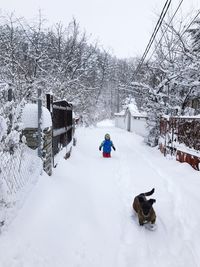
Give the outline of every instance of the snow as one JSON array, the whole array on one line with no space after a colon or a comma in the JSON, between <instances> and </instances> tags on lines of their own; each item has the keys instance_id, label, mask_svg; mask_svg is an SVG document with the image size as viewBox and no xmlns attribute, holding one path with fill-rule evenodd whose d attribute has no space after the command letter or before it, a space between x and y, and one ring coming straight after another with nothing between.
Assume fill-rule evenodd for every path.
<instances>
[{"instance_id":1,"label":"snow","mask_svg":"<svg viewBox=\"0 0 200 267\"><path fill-rule=\"evenodd\" d=\"M9 85L7 83L1 82L0 83L0 91L5 91L9 89Z\"/></svg>"},{"instance_id":2,"label":"snow","mask_svg":"<svg viewBox=\"0 0 200 267\"><path fill-rule=\"evenodd\" d=\"M102 121L97 123L97 126L100 127L113 127L114 126L114 122L111 120L107 120L109 119Z\"/></svg>"},{"instance_id":3,"label":"snow","mask_svg":"<svg viewBox=\"0 0 200 267\"><path fill-rule=\"evenodd\" d=\"M146 112L141 112L139 111L136 103L134 99L133 100L132 98L131 103L124 105L124 110L120 111L122 112L116 113L115 112L115 116L122 116L126 115L126 111L129 110L132 116L141 117L139 116L145 117L147 116Z\"/></svg>"},{"instance_id":4,"label":"snow","mask_svg":"<svg viewBox=\"0 0 200 267\"><path fill-rule=\"evenodd\" d=\"M113 114L116 116L124 116L125 114L125 110L122 110L121 112Z\"/></svg>"},{"instance_id":5,"label":"snow","mask_svg":"<svg viewBox=\"0 0 200 267\"><path fill-rule=\"evenodd\" d=\"M36 104L26 104L23 110L22 117L23 129L30 128L37 128L38 126L38 105ZM43 107L42 108L42 129L44 129L50 127L52 124L51 115L47 108Z\"/></svg>"},{"instance_id":6,"label":"snow","mask_svg":"<svg viewBox=\"0 0 200 267\"><path fill-rule=\"evenodd\" d=\"M170 119L170 115L163 115L162 118L165 118L168 122Z\"/></svg>"},{"instance_id":7,"label":"snow","mask_svg":"<svg viewBox=\"0 0 200 267\"><path fill-rule=\"evenodd\" d=\"M199 222L200 218L199 206L200 196L199 191L200 185L199 172L195 171L187 164L178 162L164 157L157 149L148 147L143 142L142 137L132 133L113 127L113 122L105 121L96 128L77 128L77 146L73 148L71 159L63 160L64 150L59 156L59 161L52 177L43 174L36 186L29 195L28 199L16 218L9 227L0 237L0 267L83 267L142 267L146 266L157 267L189 267L200 266ZM157 216L157 231L150 231L138 225L137 218L132 209L132 203L135 195L152 189L155 186L155 192L152 197L157 200L154 206ZM108 131L116 147L116 152L112 152L112 158L108 159L103 158L97 148Z\"/></svg>"},{"instance_id":8,"label":"snow","mask_svg":"<svg viewBox=\"0 0 200 267\"><path fill-rule=\"evenodd\" d=\"M0 118L0 141L1 141L3 137L6 133L7 131L7 126L6 121L1 115Z\"/></svg>"},{"instance_id":9,"label":"snow","mask_svg":"<svg viewBox=\"0 0 200 267\"><path fill-rule=\"evenodd\" d=\"M53 136L57 136L62 134L65 133L66 133L66 127L61 127L63 128L55 129L53 131Z\"/></svg>"},{"instance_id":10,"label":"snow","mask_svg":"<svg viewBox=\"0 0 200 267\"><path fill-rule=\"evenodd\" d=\"M200 119L200 114L197 115L189 116L190 115L186 116L188 115L182 116L175 116L175 118L179 118L188 119Z\"/></svg>"},{"instance_id":11,"label":"snow","mask_svg":"<svg viewBox=\"0 0 200 267\"><path fill-rule=\"evenodd\" d=\"M130 110L132 116L146 116L146 112L139 112L139 111L135 102L132 102L134 103L130 103L128 106L129 111Z\"/></svg>"},{"instance_id":12,"label":"snow","mask_svg":"<svg viewBox=\"0 0 200 267\"><path fill-rule=\"evenodd\" d=\"M37 151L31 149L24 144L20 144L13 154L10 154L9 151L0 152L0 157L2 160L1 165L0 182L1 186L0 188L1 192L0 213L0 222L4 220L7 226L17 214L17 209L22 206L27 196L37 181L41 173L42 167L42 163L41 159L37 155Z\"/></svg>"},{"instance_id":13,"label":"snow","mask_svg":"<svg viewBox=\"0 0 200 267\"><path fill-rule=\"evenodd\" d=\"M195 156L200 157L200 151L198 151L192 148L187 147L184 143L176 143L178 142L174 143L174 147L178 150L192 155Z\"/></svg>"}]
</instances>

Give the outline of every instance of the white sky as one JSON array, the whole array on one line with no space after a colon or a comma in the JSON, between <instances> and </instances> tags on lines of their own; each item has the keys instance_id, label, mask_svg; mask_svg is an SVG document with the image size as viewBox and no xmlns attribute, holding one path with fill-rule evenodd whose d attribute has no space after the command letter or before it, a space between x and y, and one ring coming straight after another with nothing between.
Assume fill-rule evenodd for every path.
<instances>
[{"instance_id":1,"label":"white sky","mask_svg":"<svg viewBox=\"0 0 200 267\"><path fill-rule=\"evenodd\" d=\"M22 16L28 19L34 18L38 14L38 10L41 9L42 13L49 22L51 24L62 21L66 26L74 16L75 17L83 30L92 35L92 40L98 40L101 45L112 52L118 57L133 57L137 55L141 55L144 51L152 33L158 18L155 14L160 14L166 0L69 0L20 0L1 0L1 9L2 13L15 11L16 16ZM200 9L200 0L184 0L181 9L177 15L177 18L183 16L190 11ZM171 11L173 13L181 0L172 0Z\"/></svg>"}]
</instances>

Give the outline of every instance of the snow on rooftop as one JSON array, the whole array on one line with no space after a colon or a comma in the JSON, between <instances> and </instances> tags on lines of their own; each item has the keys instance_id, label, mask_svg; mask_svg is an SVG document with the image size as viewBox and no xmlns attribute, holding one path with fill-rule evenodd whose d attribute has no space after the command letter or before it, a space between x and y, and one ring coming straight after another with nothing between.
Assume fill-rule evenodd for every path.
<instances>
[{"instance_id":1,"label":"snow on rooftop","mask_svg":"<svg viewBox=\"0 0 200 267\"><path fill-rule=\"evenodd\" d=\"M144 112L140 112L137 107L136 103L132 102L133 103L128 104L127 108L130 110L131 114L131 115L136 116L146 116L146 113Z\"/></svg>"},{"instance_id":2,"label":"snow on rooftop","mask_svg":"<svg viewBox=\"0 0 200 267\"><path fill-rule=\"evenodd\" d=\"M26 104L23 110L22 117L22 119L23 129L28 128L37 128L38 126L38 105L36 104ZM44 129L52 126L52 122L51 115L48 109L44 107L42 107L42 129Z\"/></svg>"},{"instance_id":3,"label":"snow on rooftop","mask_svg":"<svg viewBox=\"0 0 200 267\"><path fill-rule=\"evenodd\" d=\"M127 109L129 109L129 112L130 110L132 116L147 116L146 112L141 112L139 111L137 106L134 100L133 99L131 103L124 106L124 110L120 111L122 112L116 113L114 114L117 115L121 115L121 116L125 115Z\"/></svg>"}]
</instances>

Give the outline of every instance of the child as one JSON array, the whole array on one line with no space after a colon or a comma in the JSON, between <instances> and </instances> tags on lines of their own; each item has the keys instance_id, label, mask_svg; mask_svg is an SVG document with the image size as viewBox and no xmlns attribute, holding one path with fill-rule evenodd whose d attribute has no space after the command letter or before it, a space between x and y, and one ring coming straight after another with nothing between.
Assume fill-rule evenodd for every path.
<instances>
[{"instance_id":1,"label":"child","mask_svg":"<svg viewBox=\"0 0 200 267\"><path fill-rule=\"evenodd\" d=\"M114 146L112 141L110 139L110 135L108 134L105 135L105 140L103 141L99 147L100 152L102 147L103 147L103 157L109 158L110 156L111 158L111 146L114 150L114 151L116 150Z\"/></svg>"}]
</instances>

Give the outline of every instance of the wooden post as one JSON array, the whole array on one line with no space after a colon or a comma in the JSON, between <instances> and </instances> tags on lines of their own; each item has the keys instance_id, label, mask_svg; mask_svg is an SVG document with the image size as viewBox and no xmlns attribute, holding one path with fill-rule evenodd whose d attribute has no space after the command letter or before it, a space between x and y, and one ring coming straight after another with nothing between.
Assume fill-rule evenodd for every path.
<instances>
[{"instance_id":1,"label":"wooden post","mask_svg":"<svg viewBox=\"0 0 200 267\"><path fill-rule=\"evenodd\" d=\"M46 95L47 108L50 112L52 116L53 101L53 95L49 94L46 94Z\"/></svg>"}]
</instances>

